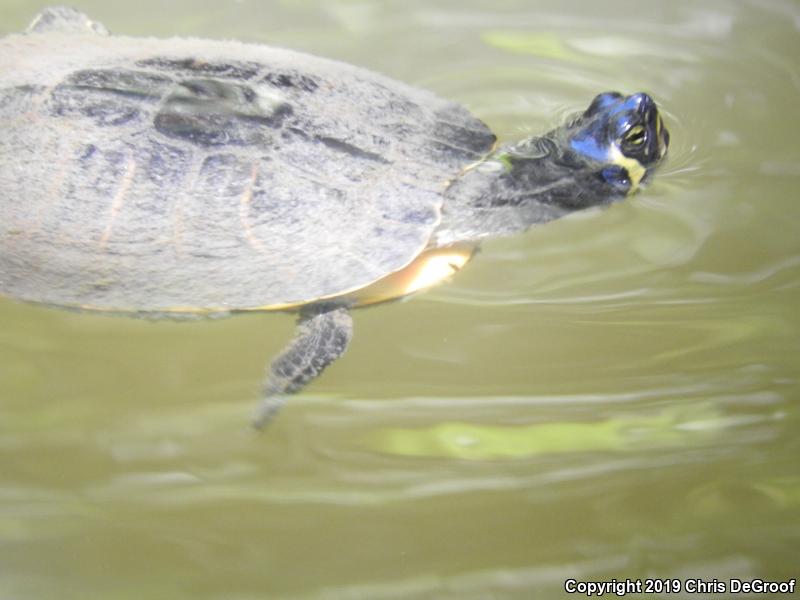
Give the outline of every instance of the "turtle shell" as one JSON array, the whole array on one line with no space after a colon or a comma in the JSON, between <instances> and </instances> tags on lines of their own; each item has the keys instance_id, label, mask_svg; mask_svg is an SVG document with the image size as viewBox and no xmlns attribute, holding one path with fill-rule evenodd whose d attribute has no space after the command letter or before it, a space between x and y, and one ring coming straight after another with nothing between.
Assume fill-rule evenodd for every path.
<instances>
[{"instance_id":1,"label":"turtle shell","mask_svg":"<svg viewBox=\"0 0 800 600\"><path fill-rule=\"evenodd\" d=\"M295 306L348 294L404 267L425 248L439 222L445 183L492 148L495 138L486 126L463 108L425 92L356 67L287 50L249 44L188 39L155 40L51 31L7 36L0 43L0 294L30 301L111 311L206 312Z\"/></svg>"}]
</instances>

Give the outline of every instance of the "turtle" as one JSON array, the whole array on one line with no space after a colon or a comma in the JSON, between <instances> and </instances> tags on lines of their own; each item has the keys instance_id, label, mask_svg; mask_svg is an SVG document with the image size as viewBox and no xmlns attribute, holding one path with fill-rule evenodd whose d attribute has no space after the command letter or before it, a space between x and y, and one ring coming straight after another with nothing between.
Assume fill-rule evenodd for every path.
<instances>
[{"instance_id":1,"label":"turtle","mask_svg":"<svg viewBox=\"0 0 800 600\"><path fill-rule=\"evenodd\" d=\"M289 396L312 381L345 352L353 334L352 309L402 298L446 279L465 265L484 238L516 234L582 209L608 205L629 196L648 181L666 154L670 137L653 98L646 93L603 92L585 110L543 135L501 144L488 126L457 103L356 66L285 49L250 43L179 38L158 39L118 36L77 9L59 6L43 9L25 31L0 38L0 296L69 309L152 318L211 317L259 311L289 311L297 314L296 333L268 368L254 424L264 426Z\"/></svg>"}]
</instances>

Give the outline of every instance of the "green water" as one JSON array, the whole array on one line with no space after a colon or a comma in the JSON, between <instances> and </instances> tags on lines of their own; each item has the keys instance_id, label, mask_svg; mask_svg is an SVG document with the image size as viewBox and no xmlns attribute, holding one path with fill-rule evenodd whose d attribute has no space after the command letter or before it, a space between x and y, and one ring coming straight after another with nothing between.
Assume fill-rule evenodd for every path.
<instances>
[{"instance_id":1,"label":"green water","mask_svg":"<svg viewBox=\"0 0 800 600\"><path fill-rule=\"evenodd\" d=\"M800 4L790 1L555 2L510 0L326 1L72 2L119 34L215 36L278 44L346 60L426 88L467 105L505 140L544 131L606 89L651 92L665 111L673 140L668 163L648 191L605 212L566 219L514 239L492 241L454 281L408 301L356 312L354 343L345 357L290 404L264 435L247 428L266 363L292 334L288 315L258 315L195 323L145 322L0 302L0 599L495 599L565 598L564 581L650 578L788 579L797 577L800 542L800 444L797 440L800 361L800 144ZM22 29L41 4L27 0L2 0L0 33ZM726 597L680 593L671 598Z\"/></svg>"}]
</instances>

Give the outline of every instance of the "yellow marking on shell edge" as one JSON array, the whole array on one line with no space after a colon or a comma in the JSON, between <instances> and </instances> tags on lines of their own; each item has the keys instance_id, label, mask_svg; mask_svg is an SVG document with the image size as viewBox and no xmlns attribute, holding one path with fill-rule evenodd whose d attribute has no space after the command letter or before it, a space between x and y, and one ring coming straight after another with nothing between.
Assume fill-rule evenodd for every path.
<instances>
[{"instance_id":1,"label":"yellow marking on shell edge","mask_svg":"<svg viewBox=\"0 0 800 600\"><path fill-rule=\"evenodd\" d=\"M631 182L631 186L627 195L633 194L638 188L641 181L646 173L646 170L638 160L626 156L614 145L609 154L610 162L626 169Z\"/></svg>"},{"instance_id":2,"label":"yellow marking on shell edge","mask_svg":"<svg viewBox=\"0 0 800 600\"><path fill-rule=\"evenodd\" d=\"M261 252L264 252L264 244L253 233L252 228L249 223L247 214L252 201L254 188L259 172L258 163L253 163L251 170L251 176L246 188L243 192L240 198L240 204L239 215L241 224L248 244L254 249Z\"/></svg>"},{"instance_id":3,"label":"yellow marking on shell edge","mask_svg":"<svg viewBox=\"0 0 800 600\"><path fill-rule=\"evenodd\" d=\"M332 294L305 302L281 303L249 307L203 307L177 306L152 309L151 313L199 315L208 315L225 313L260 312L291 310L316 302L340 298L345 301L350 301L354 307L374 304L399 298L433 286L442 282L461 269L473 257L475 250L475 245L465 243L426 250L404 268L389 274L363 288L350 292ZM134 310L109 307L100 307L84 304L77 307L84 310L120 314L142 312Z\"/></svg>"},{"instance_id":4,"label":"yellow marking on shell edge","mask_svg":"<svg viewBox=\"0 0 800 600\"><path fill-rule=\"evenodd\" d=\"M307 302L286 303L231 309L236 312L249 312L291 310L316 302L337 299L351 302L354 307L375 304L399 298L433 286L442 282L461 269L473 257L476 245L464 243L444 247L425 250L407 265L399 270L391 273L361 288L316 298ZM192 312L201 314L205 312L220 312L213 310L179 309L174 312Z\"/></svg>"},{"instance_id":5,"label":"yellow marking on shell edge","mask_svg":"<svg viewBox=\"0 0 800 600\"><path fill-rule=\"evenodd\" d=\"M136 170L136 163L133 156L129 155L124 175L119 187L112 201L111 206L109 221L100 239L101 247L105 247L110 239L113 230L114 222L124 203L128 191L133 181Z\"/></svg>"},{"instance_id":6,"label":"yellow marking on shell edge","mask_svg":"<svg viewBox=\"0 0 800 600\"><path fill-rule=\"evenodd\" d=\"M406 267L388 275L350 295L357 305L373 304L409 295L421 290L426 289L444 281L462 268L470 259L474 253L475 247L470 244L455 244L441 248L434 248L423 252Z\"/></svg>"},{"instance_id":7,"label":"yellow marking on shell edge","mask_svg":"<svg viewBox=\"0 0 800 600\"><path fill-rule=\"evenodd\" d=\"M364 287L351 292L339 293L315 299L309 302L278 304L232 310L247 312L290 310L315 302L339 298L351 302L354 307L375 304L403 297L431 287L444 281L462 268L472 257L475 251L475 245L463 243L440 248L434 248L424 251L405 267L387 275ZM194 310L186 312L203 312Z\"/></svg>"}]
</instances>

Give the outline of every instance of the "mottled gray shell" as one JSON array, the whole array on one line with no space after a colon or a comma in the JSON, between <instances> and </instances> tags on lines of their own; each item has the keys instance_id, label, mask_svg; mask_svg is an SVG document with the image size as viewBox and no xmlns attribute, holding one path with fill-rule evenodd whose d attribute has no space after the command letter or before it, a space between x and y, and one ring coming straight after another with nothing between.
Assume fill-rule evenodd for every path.
<instances>
[{"instance_id":1,"label":"mottled gray shell","mask_svg":"<svg viewBox=\"0 0 800 600\"><path fill-rule=\"evenodd\" d=\"M426 247L438 223L446 182L491 148L495 136L463 108L419 90L351 66L290 51L257 45L189 39L139 39L102 35L96 32L34 32L0 38L0 294L32 301L122 311L225 310L301 304L357 290L407 264Z\"/></svg>"}]
</instances>

